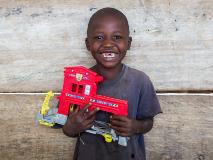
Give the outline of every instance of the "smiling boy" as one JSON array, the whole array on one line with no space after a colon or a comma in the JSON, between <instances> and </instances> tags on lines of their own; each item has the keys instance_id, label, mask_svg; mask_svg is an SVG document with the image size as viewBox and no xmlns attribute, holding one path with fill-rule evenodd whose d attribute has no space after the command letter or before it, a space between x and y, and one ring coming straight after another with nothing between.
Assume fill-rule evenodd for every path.
<instances>
[{"instance_id":1,"label":"smiling boy","mask_svg":"<svg viewBox=\"0 0 213 160\"><path fill-rule=\"evenodd\" d=\"M119 160L117 159L128 160L132 159L139 160L145 160L145 148L143 135L152 129L154 116L161 112L161 109L152 83L147 75L141 71L129 67L121 62L125 56L128 49L130 49L132 39L129 35L129 25L126 16L121 12L113 8L104 8L97 11L90 19L88 25L86 42L86 46L96 61L96 65L91 68L94 71L104 77L104 81L98 85L98 94L121 99L127 100L129 108L128 115L127 117L123 116L110 115L110 114L102 111L94 110L87 113L88 103L83 110L76 110L72 113L70 115L66 123L63 128L65 134L72 137L79 135L76 145L74 159L83 160ZM115 130L118 135L130 138L126 147L120 145L116 142L106 143L102 136L84 132L85 130L90 128L93 124L94 120L110 123L110 127Z\"/></svg>"}]
</instances>

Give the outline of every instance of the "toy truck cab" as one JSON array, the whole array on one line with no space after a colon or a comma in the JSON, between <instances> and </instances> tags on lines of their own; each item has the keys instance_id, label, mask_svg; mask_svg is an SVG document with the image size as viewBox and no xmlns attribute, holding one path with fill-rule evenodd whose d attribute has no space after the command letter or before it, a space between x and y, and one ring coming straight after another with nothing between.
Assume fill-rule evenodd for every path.
<instances>
[{"instance_id":1,"label":"toy truck cab","mask_svg":"<svg viewBox=\"0 0 213 160\"><path fill-rule=\"evenodd\" d=\"M103 80L103 77L102 77L96 74L98 73L93 72L82 66L79 66L75 67L65 67L64 76L64 82L61 94L58 98L59 100L59 104L58 113L61 114L68 115L69 107L73 104L79 105L81 108L87 101L89 104L90 97L92 97L96 96L97 88L97 83Z\"/></svg>"}]
</instances>

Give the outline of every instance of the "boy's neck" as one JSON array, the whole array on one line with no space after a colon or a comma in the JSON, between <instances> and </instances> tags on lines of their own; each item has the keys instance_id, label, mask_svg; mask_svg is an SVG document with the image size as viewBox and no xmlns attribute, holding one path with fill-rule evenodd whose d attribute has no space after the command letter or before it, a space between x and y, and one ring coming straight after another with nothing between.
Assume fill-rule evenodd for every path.
<instances>
[{"instance_id":1,"label":"boy's neck","mask_svg":"<svg viewBox=\"0 0 213 160\"><path fill-rule=\"evenodd\" d=\"M113 68L105 68L97 64L93 67L92 66L92 70L93 70L99 74L99 75L103 76L105 80L112 80L117 77L122 70L123 64L121 64Z\"/></svg>"}]
</instances>

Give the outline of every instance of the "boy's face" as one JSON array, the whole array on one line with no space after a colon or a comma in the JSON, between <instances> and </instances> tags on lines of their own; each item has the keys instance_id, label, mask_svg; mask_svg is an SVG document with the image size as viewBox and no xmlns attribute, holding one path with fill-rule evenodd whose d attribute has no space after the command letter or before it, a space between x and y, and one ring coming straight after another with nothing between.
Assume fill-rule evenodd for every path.
<instances>
[{"instance_id":1,"label":"boy's face","mask_svg":"<svg viewBox=\"0 0 213 160\"><path fill-rule=\"evenodd\" d=\"M87 48L92 54L97 63L98 64L105 68L113 68L121 64L122 59L126 56L126 51L130 48L131 42L131 37L129 37L129 34L128 27L124 20L115 16L110 16L104 15L106 16L97 17L90 25L88 31L88 36L86 39L86 44Z\"/></svg>"}]
</instances>

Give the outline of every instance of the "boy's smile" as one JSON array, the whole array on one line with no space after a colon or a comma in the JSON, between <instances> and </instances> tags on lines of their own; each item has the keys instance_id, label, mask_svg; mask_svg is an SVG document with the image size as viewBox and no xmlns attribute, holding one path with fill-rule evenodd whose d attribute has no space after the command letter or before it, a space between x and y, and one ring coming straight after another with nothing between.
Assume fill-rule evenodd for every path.
<instances>
[{"instance_id":1,"label":"boy's smile","mask_svg":"<svg viewBox=\"0 0 213 160\"><path fill-rule=\"evenodd\" d=\"M102 53L105 59L106 58L108 60L110 60L116 57L115 56L116 53Z\"/></svg>"},{"instance_id":2,"label":"boy's smile","mask_svg":"<svg viewBox=\"0 0 213 160\"><path fill-rule=\"evenodd\" d=\"M92 55L95 59L98 65L105 68L115 68L121 65L121 61L122 61L126 54L126 52L130 47L131 41L131 37L129 37L129 35L128 24L124 22L126 21L120 17L116 15L104 14L105 15L98 16L92 21L88 27L88 36L86 39L86 44L87 48L92 54Z\"/></svg>"}]
</instances>

